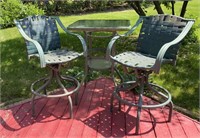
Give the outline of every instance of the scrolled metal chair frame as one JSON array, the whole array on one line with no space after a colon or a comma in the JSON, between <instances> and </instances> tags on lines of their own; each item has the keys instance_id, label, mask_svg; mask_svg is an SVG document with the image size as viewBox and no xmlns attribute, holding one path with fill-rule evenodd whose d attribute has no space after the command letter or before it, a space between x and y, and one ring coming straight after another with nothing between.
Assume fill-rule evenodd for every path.
<instances>
[{"instance_id":1,"label":"scrolled metal chair frame","mask_svg":"<svg viewBox=\"0 0 200 138\"><path fill-rule=\"evenodd\" d=\"M78 99L78 91L80 87L80 83L75 77L69 76L63 76L60 72L62 64L64 64L72 61L83 55L87 55L87 48L86 43L82 37L82 36L71 32L66 29L60 20L59 17L53 16L37 15L33 15L23 19L18 20L14 20L15 23L21 35L22 35L26 42L28 58L31 59L31 57L38 57L40 60L40 64L41 68L48 67L50 70L49 75L41 78L35 81L31 84L32 100L32 115L35 116L35 103L34 105L35 97L37 96L49 98L67 97L69 102L70 118L73 118L73 106L71 96L73 94L75 94L75 102L77 105ZM60 39L57 24L63 29L65 33L72 35L78 38L81 43L83 50L82 54L71 50L61 49ZM55 80L61 89L62 93L61 94L57 93L52 94L46 91L48 87L53 82L51 81ZM68 90L66 87L61 81L69 82L73 83L73 87L71 86ZM41 86L35 86L40 85ZM44 93L41 92L44 91Z\"/></svg>"},{"instance_id":2,"label":"scrolled metal chair frame","mask_svg":"<svg viewBox=\"0 0 200 138\"><path fill-rule=\"evenodd\" d=\"M111 98L111 105L110 109L112 113L113 107L113 102L115 97L119 102L119 109L121 109L121 102L127 105L137 107L137 111L136 128L135 133L138 134L139 130L140 114L142 109L150 109L162 107L169 105L169 113L168 120L170 123L172 116L173 105L170 92L164 88L158 85L149 82L149 75L152 73L160 73L161 63L176 63L176 56L178 52L180 42L187 34L191 28L194 23L194 19L187 19L180 17L172 15L164 15L160 14L160 15L140 17L135 24L131 29L131 30L122 35L118 35L112 38L109 44L107 49L107 53L112 61L118 63L124 67L134 70L134 75L136 76L136 80L125 81L121 76L122 83L117 85L115 88ZM112 52L115 42L119 39L123 37L127 37L133 33L134 31L141 23L142 25L138 39L138 43L135 51L127 51L116 55L112 55ZM162 97L164 100L160 101L155 104L147 105L143 104L143 96L145 91L149 92L150 91ZM120 92L133 90L136 91L136 88L139 88L138 95L139 95L139 99L137 103L131 102L127 100L120 96ZM155 87L161 91L154 89Z\"/></svg>"}]
</instances>

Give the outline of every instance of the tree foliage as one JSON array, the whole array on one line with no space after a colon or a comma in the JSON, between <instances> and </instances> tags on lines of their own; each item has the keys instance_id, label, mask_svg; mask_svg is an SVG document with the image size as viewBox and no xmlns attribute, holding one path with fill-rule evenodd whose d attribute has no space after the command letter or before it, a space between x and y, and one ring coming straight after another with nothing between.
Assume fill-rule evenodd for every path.
<instances>
[{"instance_id":1,"label":"tree foliage","mask_svg":"<svg viewBox=\"0 0 200 138\"><path fill-rule=\"evenodd\" d=\"M44 14L44 11L38 8L39 7L35 4L27 3L29 4L24 4L19 0L2 0L0 3L0 16L1 14L0 21L0 27L3 28L10 27L14 26L14 19L18 19L23 18L29 15L38 14Z\"/></svg>"},{"instance_id":2,"label":"tree foliage","mask_svg":"<svg viewBox=\"0 0 200 138\"><path fill-rule=\"evenodd\" d=\"M82 13L96 11L102 11L108 9L113 9L125 6L125 7L129 6L125 3L125 0L117 0L113 1L107 0L70 0L64 1L66 0L60 1L62 0L50 0L46 1L39 1L37 2L40 8L44 9L47 15L65 15L77 13Z\"/></svg>"},{"instance_id":3,"label":"tree foliage","mask_svg":"<svg viewBox=\"0 0 200 138\"><path fill-rule=\"evenodd\" d=\"M0 24L1 28L10 27L14 25L13 20L16 19L22 18L26 16L34 14L38 14L55 15L67 15L77 13L83 13L88 12L110 10L115 9L119 9L131 8L131 7L135 10L138 15L142 16L146 16L147 13L146 8L153 5L158 14L164 14L164 12L162 8L162 6L164 6L171 9L172 14L175 15L175 7L176 1L174 0L168 1L164 0L156 1L152 1L146 0L146 1L124 0L116 0L114 1L108 0L75 0L33 0L1 0L0 5ZM184 17L187 7L189 0L185 1L182 1L183 3L181 11L179 15L180 16Z\"/></svg>"},{"instance_id":4,"label":"tree foliage","mask_svg":"<svg viewBox=\"0 0 200 138\"><path fill-rule=\"evenodd\" d=\"M175 8L174 10L175 6L174 7L175 3L175 0L168 1L164 0L160 1L151 1L151 3L155 6L155 10L156 10L158 14L164 14L164 12L161 5L162 5L162 4L168 8L169 8L173 9L170 11L172 11L172 15L175 15ZM143 7L142 6L143 3L148 3L145 1L133 1L127 0L126 2L135 10L137 14L141 16L145 16L146 15L145 12L145 8ZM182 8L179 16L184 17L184 15L185 15L188 3L191 0L184 0L184 1L182 0L183 2ZM149 4L149 1L148 2Z\"/></svg>"}]
</instances>

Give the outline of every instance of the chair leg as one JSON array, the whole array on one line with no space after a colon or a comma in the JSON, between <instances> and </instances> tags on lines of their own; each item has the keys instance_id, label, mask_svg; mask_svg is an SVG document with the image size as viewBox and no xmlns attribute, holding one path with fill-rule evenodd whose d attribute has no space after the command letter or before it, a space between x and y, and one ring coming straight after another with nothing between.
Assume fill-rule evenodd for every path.
<instances>
[{"instance_id":1,"label":"chair leg","mask_svg":"<svg viewBox=\"0 0 200 138\"><path fill-rule=\"evenodd\" d=\"M121 111L121 101L119 99L119 105L118 110ZM120 92L119 94L118 92L118 96L121 98Z\"/></svg>"},{"instance_id":2,"label":"chair leg","mask_svg":"<svg viewBox=\"0 0 200 138\"><path fill-rule=\"evenodd\" d=\"M80 86L84 85L85 88L86 86L86 76L85 75L87 74L84 74L84 75L81 81ZM76 92L75 95L75 105L78 105L78 100L79 92Z\"/></svg>"},{"instance_id":3,"label":"chair leg","mask_svg":"<svg viewBox=\"0 0 200 138\"><path fill-rule=\"evenodd\" d=\"M139 97L138 107L137 112L137 116L136 125L136 129L135 133L138 134L139 133L140 121L140 116L143 102L142 98L142 94L140 94Z\"/></svg>"},{"instance_id":4,"label":"chair leg","mask_svg":"<svg viewBox=\"0 0 200 138\"><path fill-rule=\"evenodd\" d=\"M88 77L87 79L87 74L85 74L81 82L81 87L83 85L85 88L86 86L87 81Z\"/></svg>"},{"instance_id":5,"label":"chair leg","mask_svg":"<svg viewBox=\"0 0 200 138\"><path fill-rule=\"evenodd\" d=\"M114 70L120 78L121 82L123 81L123 78L121 74L117 68L118 67L114 66Z\"/></svg>"},{"instance_id":6,"label":"chair leg","mask_svg":"<svg viewBox=\"0 0 200 138\"><path fill-rule=\"evenodd\" d=\"M140 116L143 103L143 97L142 99L144 91L144 86L145 78L143 75L139 80L140 84L139 82L140 85L139 88L140 86L139 91L139 99L138 103L137 116L136 125L136 129L135 133L138 134L139 133L140 123Z\"/></svg>"},{"instance_id":7,"label":"chair leg","mask_svg":"<svg viewBox=\"0 0 200 138\"><path fill-rule=\"evenodd\" d=\"M139 132L140 124L140 117L141 111L141 107L138 107L137 112L136 125L135 135L136 134L140 133Z\"/></svg>"},{"instance_id":8,"label":"chair leg","mask_svg":"<svg viewBox=\"0 0 200 138\"><path fill-rule=\"evenodd\" d=\"M69 106L70 117L72 120L73 116L73 106L71 96L68 96Z\"/></svg>"},{"instance_id":9,"label":"chair leg","mask_svg":"<svg viewBox=\"0 0 200 138\"><path fill-rule=\"evenodd\" d=\"M32 98L31 102L32 106L32 116L35 117L35 107L34 102L36 95L32 94Z\"/></svg>"},{"instance_id":10,"label":"chair leg","mask_svg":"<svg viewBox=\"0 0 200 138\"><path fill-rule=\"evenodd\" d=\"M68 95L69 107L70 114L70 118L73 118L73 105L72 100L70 95ZM68 92L64 86L59 78L59 76L57 72L55 73L57 81L60 86L63 90L64 91ZM64 79L64 78L63 77L63 79Z\"/></svg>"},{"instance_id":11,"label":"chair leg","mask_svg":"<svg viewBox=\"0 0 200 138\"><path fill-rule=\"evenodd\" d=\"M47 95L47 90L45 86L44 90L44 94ZM47 81L46 78L45 80L44 78L44 85Z\"/></svg>"},{"instance_id":12,"label":"chair leg","mask_svg":"<svg viewBox=\"0 0 200 138\"><path fill-rule=\"evenodd\" d=\"M76 92L75 95L75 105L78 105L78 92Z\"/></svg>"},{"instance_id":13,"label":"chair leg","mask_svg":"<svg viewBox=\"0 0 200 138\"><path fill-rule=\"evenodd\" d=\"M113 110L113 106L114 98L114 92L113 92L111 97L110 104L110 112L114 111ZM119 105L118 110L121 111L121 101L119 99ZM117 93L120 98L121 98L121 95L118 93Z\"/></svg>"},{"instance_id":14,"label":"chair leg","mask_svg":"<svg viewBox=\"0 0 200 138\"><path fill-rule=\"evenodd\" d=\"M81 87L83 83L85 88L86 86L87 81L88 77L87 79L89 70L88 63L88 59L86 57L85 63L85 67L84 74L83 78L81 82Z\"/></svg>"},{"instance_id":15,"label":"chair leg","mask_svg":"<svg viewBox=\"0 0 200 138\"><path fill-rule=\"evenodd\" d=\"M173 103L172 100L169 104L170 108L169 111L168 122L172 122L171 121L173 110Z\"/></svg>"},{"instance_id":16,"label":"chair leg","mask_svg":"<svg viewBox=\"0 0 200 138\"><path fill-rule=\"evenodd\" d=\"M114 95L113 92L111 97L110 104L110 112L113 112L113 103L114 99Z\"/></svg>"}]
</instances>

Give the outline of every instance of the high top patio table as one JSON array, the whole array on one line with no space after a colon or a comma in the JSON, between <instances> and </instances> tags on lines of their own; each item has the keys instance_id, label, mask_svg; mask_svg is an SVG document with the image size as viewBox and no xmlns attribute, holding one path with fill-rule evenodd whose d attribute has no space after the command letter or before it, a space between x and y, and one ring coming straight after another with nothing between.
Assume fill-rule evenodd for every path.
<instances>
[{"instance_id":1,"label":"high top patio table","mask_svg":"<svg viewBox=\"0 0 200 138\"><path fill-rule=\"evenodd\" d=\"M84 32L85 37L86 41L88 44L88 55L86 56L85 73L84 81L87 76L89 71L89 70L93 69L94 70L104 70L111 69L111 74L113 75L114 70L114 66L112 62L109 60L107 55L105 53L103 57L101 56L92 56L91 53L95 51L96 52L98 52L102 50L102 49L98 47L94 48L94 46L92 46L92 38L101 38L112 37L117 34L118 31L126 31L130 29L131 28L130 21L128 20L101 20L103 19L99 20L100 19L97 20L79 20L71 24L67 27L69 30L76 31L80 31ZM95 35L94 31L95 32L109 32L112 34L106 35ZM106 48L108 47L104 47L104 51ZM114 50L113 53L114 55Z\"/></svg>"}]
</instances>

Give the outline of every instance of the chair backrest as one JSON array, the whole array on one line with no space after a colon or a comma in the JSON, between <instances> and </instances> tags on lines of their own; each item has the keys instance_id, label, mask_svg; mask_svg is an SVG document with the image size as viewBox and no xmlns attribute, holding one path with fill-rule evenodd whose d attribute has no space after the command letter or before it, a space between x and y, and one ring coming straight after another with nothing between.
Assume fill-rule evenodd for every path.
<instances>
[{"instance_id":1,"label":"chair backrest","mask_svg":"<svg viewBox=\"0 0 200 138\"><path fill-rule=\"evenodd\" d=\"M137 51L150 56L156 57L159 51L164 44L173 40L181 33L183 29L186 25L188 21L189 20L187 20L183 18L171 15L155 15L157 16L152 16L144 17L143 23L141 28L138 40L137 49L136 48ZM179 48L179 44L177 44L172 47L169 48L164 57L164 58L173 60L174 61L176 60L176 56Z\"/></svg>"},{"instance_id":2,"label":"chair backrest","mask_svg":"<svg viewBox=\"0 0 200 138\"><path fill-rule=\"evenodd\" d=\"M58 30L55 19L47 16L41 15L37 15L39 16L29 16L26 18L18 20L17 21L21 26L21 27L26 34L27 35L32 39L38 41L39 44L41 45L44 52L51 50L59 49L61 47L60 43L60 39ZM34 45L30 42L26 41L27 49L27 51L29 55L33 54L37 54L37 50Z\"/></svg>"}]
</instances>

